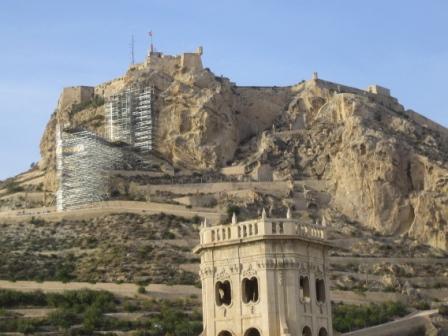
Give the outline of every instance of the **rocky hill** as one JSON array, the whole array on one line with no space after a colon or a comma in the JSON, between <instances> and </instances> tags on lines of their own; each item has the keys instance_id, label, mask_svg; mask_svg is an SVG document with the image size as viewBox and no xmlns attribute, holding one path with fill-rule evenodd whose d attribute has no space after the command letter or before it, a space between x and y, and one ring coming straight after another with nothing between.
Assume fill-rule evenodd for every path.
<instances>
[{"instance_id":1,"label":"rocky hill","mask_svg":"<svg viewBox=\"0 0 448 336\"><path fill-rule=\"evenodd\" d=\"M413 309L426 310L448 300L448 130L411 110L407 110L384 88L375 85L363 90L323 80L317 77L286 87L241 87L203 67L199 51L175 56L152 53L144 63L131 66L123 77L92 87L76 87L64 89L41 140L41 161L27 172L0 182L0 280L31 281L33 285L51 286L46 281L70 282L75 287L78 281L109 286L113 284L169 285L174 294L186 288L197 292L199 259L190 252L198 242L198 226L203 217L212 223L228 223L234 212L240 220L257 217L264 207L270 216L284 216L288 206L293 217L309 223L318 222L327 225L328 239L334 247L330 252L331 296L337 310L340 303L361 304L398 301ZM151 163L150 168L111 168L108 172L111 184L110 199L79 208L58 212L54 206L58 180L56 169L56 125L72 129L86 129L99 138L107 138L107 100L128 87L153 88L152 108L155 135L155 149L152 155L142 158Z\"/></svg>"},{"instance_id":2,"label":"rocky hill","mask_svg":"<svg viewBox=\"0 0 448 336\"><path fill-rule=\"evenodd\" d=\"M366 91L314 78L289 87L239 87L226 78L216 76L208 69L203 67L198 53L174 57L156 54L149 57L145 63L131 67L123 77L100 85L94 89L95 97L80 105L64 91L42 137L39 170L44 172L44 190L48 200L57 187L55 171L55 126L57 121L83 127L100 134L105 133L105 116L104 99L131 85L151 85L155 91L154 109L156 114L157 150L162 158L173 164L177 171L218 172L225 166L253 168L254 164L270 166L276 180L291 180L314 179L322 181L330 198L329 206L347 217L381 233L407 235L438 248L448 250L448 130L410 110L406 110L384 89L376 86ZM194 62L185 62L184 56L189 55Z\"/></svg>"}]
</instances>

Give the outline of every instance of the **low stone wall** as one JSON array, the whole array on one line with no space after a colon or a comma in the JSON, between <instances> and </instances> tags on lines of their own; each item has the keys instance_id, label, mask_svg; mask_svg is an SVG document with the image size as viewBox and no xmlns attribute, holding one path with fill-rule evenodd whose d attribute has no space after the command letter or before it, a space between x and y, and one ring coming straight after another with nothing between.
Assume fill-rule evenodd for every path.
<instances>
[{"instance_id":1,"label":"low stone wall","mask_svg":"<svg viewBox=\"0 0 448 336\"><path fill-rule=\"evenodd\" d=\"M274 182L227 182L205 183L201 183L185 184L181 185L177 184L170 185L166 184L162 185L154 185L136 186L136 191L154 193L159 191L171 192L177 194L211 193L227 192L231 191L248 189L271 192L289 190L290 184L286 181L278 181Z\"/></svg>"}]
</instances>

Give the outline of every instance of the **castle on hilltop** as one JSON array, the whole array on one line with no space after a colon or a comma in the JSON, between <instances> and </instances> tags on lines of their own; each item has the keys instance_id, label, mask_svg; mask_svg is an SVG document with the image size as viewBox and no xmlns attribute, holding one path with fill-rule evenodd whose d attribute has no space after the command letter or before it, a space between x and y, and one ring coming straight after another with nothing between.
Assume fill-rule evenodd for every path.
<instances>
[{"instance_id":1,"label":"castle on hilltop","mask_svg":"<svg viewBox=\"0 0 448 336\"><path fill-rule=\"evenodd\" d=\"M147 156L154 153L156 145L156 135L160 129L157 124L158 115L154 108L156 90L154 83L145 79L146 74L155 71L168 74L188 72L195 73L203 70L202 58L203 50L200 46L195 52L185 53L176 56L166 55L160 52L150 51L144 62L130 65L127 76L94 87L82 86L64 88L58 104L58 111L73 115L74 108L79 112L101 101L104 105L104 127L99 134L98 130L74 128L62 121L58 122L56 134L56 164L58 188L56 199L57 210L62 210L84 206L94 202L110 199L109 170L146 170L151 164L151 159ZM388 89L375 85L369 86L368 90L361 90L321 80L315 72L311 82L327 87L334 91L359 94L380 102L385 106L397 109L402 108L395 98L391 97ZM238 179L247 178L259 181L271 181L274 173L269 165L255 160L239 166L223 167L220 172L225 177ZM246 95L261 93L252 90L250 94L247 88L242 88Z\"/></svg>"},{"instance_id":2,"label":"castle on hilltop","mask_svg":"<svg viewBox=\"0 0 448 336\"><path fill-rule=\"evenodd\" d=\"M105 122L106 130L105 134L97 134L82 128L73 128L69 125L57 124L56 129L56 164L58 183L58 190L56 194L56 206L59 211L81 207L96 202L107 200L110 196L109 176L108 171L115 170L138 169L145 170L152 165L147 156L152 153L155 145L155 118L153 108L154 88L146 84L125 84L122 79L118 79L116 84L110 89L111 83L102 84L97 87L81 86L64 88L58 104L58 110L87 106L98 97L105 97ZM201 57L204 50L200 46L195 52L172 56L158 52L150 51L144 63L131 65L129 71L143 70L148 68L164 71L173 71L178 68L194 71L203 69Z\"/></svg>"}]
</instances>

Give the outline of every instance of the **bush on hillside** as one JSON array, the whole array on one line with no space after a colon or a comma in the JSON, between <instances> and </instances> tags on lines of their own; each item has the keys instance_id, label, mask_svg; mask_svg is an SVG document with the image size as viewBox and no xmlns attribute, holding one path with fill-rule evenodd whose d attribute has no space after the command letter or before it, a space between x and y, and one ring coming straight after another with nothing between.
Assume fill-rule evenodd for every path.
<instances>
[{"instance_id":1,"label":"bush on hillside","mask_svg":"<svg viewBox=\"0 0 448 336\"><path fill-rule=\"evenodd\" d=\"M388 303L376 304L371 304L359 306L347 304L337 304L333 305L333 328L339 332L348 332L388 322L397 317L405 316L409 312L403 303L397 302L386 302Z\"/></svg>"}]
</instances>

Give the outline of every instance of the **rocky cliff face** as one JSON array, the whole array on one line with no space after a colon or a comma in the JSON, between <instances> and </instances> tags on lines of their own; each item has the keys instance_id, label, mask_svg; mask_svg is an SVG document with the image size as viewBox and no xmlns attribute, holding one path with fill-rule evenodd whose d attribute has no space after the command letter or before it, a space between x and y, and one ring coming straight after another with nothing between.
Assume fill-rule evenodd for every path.
<instances>
[{"instance_id":1,"label":"rocky cliff face","mask_svg":"<svg viewBox=\"0 0 448 336\"><path fill-rule=\"evenodd\" d=\"M171 56L131 68L123 77L97 86L94 90L96 97L103 99L117 93L128 85L152 85L155 90L154 108L157 121L157 133L156 146L158 151L168 160L174 163L176 167L202 170L213 169L224 165L232 159L240 142L258 133L271 125L273 121L286 107L291 95L290 88L237 87L226 78L216 76L207 69L200 67L187 67L173 61ZM40 168L47 171L46 189L50 191L56 190L55 173L55 128L58 121L63 125L81 126L101 135L105 135L105 106L96 106L88 101L81 105L64 90L59 101L57 109L50 119L41 141L41 157Z\"/></svg>"},{"instance_id":2,"label":"rocky cliff face","mask_svg":"<svg viewBox=\"0 0 448 336\"><path fill-rule=\"evenodd\" d=\"M132 68L122 78L97 86L94 91L96 95L103 98L118 92L126 86L138 83L155 87L154 109L157 117L157 148L161 155L180 169L213 170L231 163L236 164L257 161L272 165L276 178L291 179L318 179L324 181L331 196L331 204L346 216L386 234L408 234L434 246L447 249L448 191L448 131L411 111L407 111L392 97L382 94L371 93L316 79L298 84L292 87L238 87L225 78L217 77L210 71L199 66L187 67L167 59L166 64L161 60ZM104 106L92 104L80 108L61 98L64 102L51 117L41 142L42 159L39 168L47 172L45 188L50 191L55 190L54 158L55 128L57 121L75 126L83 126L100 134L104 133Z\"/></svg>"},{"instance_id":3,"label":"rocky cliff face","mask_svg":"<svg viewBox=\"0 0 448 336\"><path fill-rule=\"evenodd\" d=\"M405 111L394 98L372 94L318 80L308 82L295 88L297 92L287 111L276 120L279 133L270 135L270 146L264 141L264 158L273 164L279 175L296 179L305 178L316 178L326 181L327 190L332 196L332 205L347 216L384 234L407 234L439 248L447 249L448 189L448 131L430 123L422 125L412 112ZM288 125L296 125L295 130L282 132Z\"/></svg>"}]
</instances>

